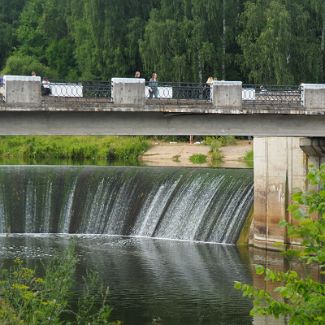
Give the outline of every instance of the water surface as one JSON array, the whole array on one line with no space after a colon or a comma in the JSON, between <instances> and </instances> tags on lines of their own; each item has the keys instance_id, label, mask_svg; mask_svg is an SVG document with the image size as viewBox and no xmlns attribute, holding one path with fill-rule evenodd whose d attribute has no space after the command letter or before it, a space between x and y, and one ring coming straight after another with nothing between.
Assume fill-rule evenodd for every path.
<instances>
[{"instance_id":1,"label":"water surface","mask_svg":"<svg viewBox=\"0 0 325 325\"><path fill-rule=\"evenodd\" d=\"M113 308L113 318L122 320L125 325L164 324L252 324L252 320L249 314L251 303L240 295L242 294L233 288L233 281L238 280L248 283L252 282L247 250L238 250L235 246L172 241L143 238L135 238L100 236L81 236L76 236L78 259L77 275L79 279L84 275L86 269L96 270L104 283L110 287L110 303ZM69 243L69 236L34 234L36 235L12 235L0 237L0 260L6 265L16 257L24 258L31 267L41 260L45 261L59 251L63 251Z\"/></svg>"}]
</instances>

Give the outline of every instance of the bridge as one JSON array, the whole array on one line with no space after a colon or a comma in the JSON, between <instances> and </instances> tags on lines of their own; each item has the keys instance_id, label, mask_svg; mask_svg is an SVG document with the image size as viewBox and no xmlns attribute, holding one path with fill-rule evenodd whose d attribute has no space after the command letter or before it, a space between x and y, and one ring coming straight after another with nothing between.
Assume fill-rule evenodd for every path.
<instances>
[{"instance_id":1,"label":"bridge","mask_svg":"<svg viewBox=\"0 0 325 325\"><path fill-rule=\"evenodd\" d=\"M157 98L149 99L149 88L144 79L124 78L114 78L108 82L50 83L51 95L41 96L41 81L39 77L5 76L4 100L0 102L0 134L44 134L53 135L57 134L74 135L84 134L93 135L217 135L256 136L290 136L325 137L325 85L277 86L268 86L244 85L240 82L215 81L211 86L191 83L158 83Z\"/></svg>"},{"instance_id":2,"label":"bridge","mask_svg":"<svg viewBox=\"0 0 325 325\"><path fill-rule=\"evenodd\" d=\"M325 161L325 85L305 84L293 87L258 85L244 85L240 82L216 81L211 85L184 83L159 83L152 99L149 90L151 86L142 79L114 78L108 82L53 83L49 84L51 95L42 96L41 79L37 77L4 76L5 85L2 90L3 97L0 103L0 135L167 135L221 135L254 136L254 219L252 231L252 242L255 246L271 248L274 241L290 242L284 230L277 226L281 218L291 222L291 215L286 211L292 193L297 189L305 190L306 168L312 162L316 167Z\"/></svg>"}]
</instances>

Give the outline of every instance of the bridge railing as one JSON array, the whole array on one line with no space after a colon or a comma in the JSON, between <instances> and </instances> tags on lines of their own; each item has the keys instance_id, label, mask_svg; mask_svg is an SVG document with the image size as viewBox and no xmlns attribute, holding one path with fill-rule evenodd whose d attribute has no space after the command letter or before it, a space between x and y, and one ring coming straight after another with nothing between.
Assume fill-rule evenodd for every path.
<instances>
[{"instance_id":1,"label":"bridge railing","mask_svg":"<svg viewBox=\"0 0 325 325\"><path fill-rule=\"evenodd\" d=\"M158 99L163 100L170 99L185 100L189 100L210 101L212 92L210 85L198 83L172 82L159 82L155 84L149 81L150 82L146 82L145 93L146 98L151 99Z\"/></svg>"},{"instance_id":2,"label":"bridge railing","mask_svg":"<svg viewBox=\"0 0 325 325\"><path fill-rule=\"evenodd\" d=\"M42 96L48 96L55 97L61 99L67 99L71 98L75 99L82 98L91 100L94 99L99 99L101 98L110 101L112 100L111 91L112 89L110 81L84 81L80 82L72 82L68 83L62 82L51 82L46 86L42 85Z\"/></svg>"},{"instance_id":3,"label":"bridge railing","mask_svg":"<svg viewBox=\"0 0 325 325\"><path fill-rule=\"evenodd\" d=\"M242 93L242 99L245 104L252 105L268 105L286 107L302 107L302 95L301 86L275 85L266 85L268 86L249 84L243 84Z\"/></svg>"},{"instance_id":4,"label":"bridge railing","mask_svg":"<svg viewBox=\"0 0 325 325\"><path fill-rule=\"evenodd\" d=\"M300 86L290 86L266 85L268 86L249 84L243 84L242 93L242 101L247 105L267 105L287 107L298 107L302 106L302 96ZM90 100L99 100L112 101L112 86L111 81L83 81L81 82L72 82L68 83L62 82L50 82L48 86L50 90L48 91L42 85L42 95L54 97L62 99L75 99L82 98ZM212 86L207 84L197 83L173 82L158 82L155 84L146 81L145 96L148 99L169 100L167 99L186 100L205 101L207 102L212 101Z\"/></svg>"},{"instance_id":5,"label":"bridge railing","mask_svg":"<svg viewBox=\"0 0 325 325\"><path fill-rule=\"evenodd\" d=\"M103 98L112 101L112 85L110 81L85 81L81 82L72 82L68 83L62 82L50 82L48 88L49 86L50 91L48 91L42 86L42 95L47 96L56 97L62 99L66 98L67 99L72 98L76 99L80 98L97 99ZM197 83L166 82L158 82L157 87L151 85L150 82L146 82L145 93L145 97L149 99L169 99L192 100L208 101L211 100L212 92L210 85Z\"/></svg>"}]
</instances>

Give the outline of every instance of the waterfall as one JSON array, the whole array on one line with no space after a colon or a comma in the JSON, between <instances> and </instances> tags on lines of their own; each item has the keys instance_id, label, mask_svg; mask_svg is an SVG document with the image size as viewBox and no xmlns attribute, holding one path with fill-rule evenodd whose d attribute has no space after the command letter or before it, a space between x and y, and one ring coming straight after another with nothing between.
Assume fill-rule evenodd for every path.
<instances>
[{"instance_id":1,"label":"waterfall","mask_svg":"<svg viewBox=\"0 0 325 325\"><path fill-rule=\"evenodd\" d=\"M9 230L13 233L58 233L101 234L131 236L143 236L161 238L229 243L234 243L238 237L253 200L253 179L251 170L237 170L190 168L107 167L98 167L4 166L0 168L0 233Z\"/></svg>"}]
</instances>

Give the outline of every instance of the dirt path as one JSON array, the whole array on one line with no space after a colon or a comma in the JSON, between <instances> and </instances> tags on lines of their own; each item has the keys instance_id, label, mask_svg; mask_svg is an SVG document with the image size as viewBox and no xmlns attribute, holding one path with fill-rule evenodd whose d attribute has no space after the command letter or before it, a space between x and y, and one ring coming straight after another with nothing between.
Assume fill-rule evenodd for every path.
<instances>
[{"instance_id":1,"label":"dirt path","mask_svg":"<svg viewBox=\"0 0 325 325\"><path fill-rule=\"evenodd\" d=\"M200 154L209 155L210 147L206 145L200 144L172 143L155 143L141 158L145 165L152 166L178 166L191 167L195 166L206 167L212 166L210 162L203 164L193 164L189 159L190 156L194 154ZM243 168L247 167L243 159L246 152L252 149L252 145L247 141L238 141L236 145L227 146L220 149L224 157L223 162L220 167L233 168Z\"/></svg>"}]
</instances>

